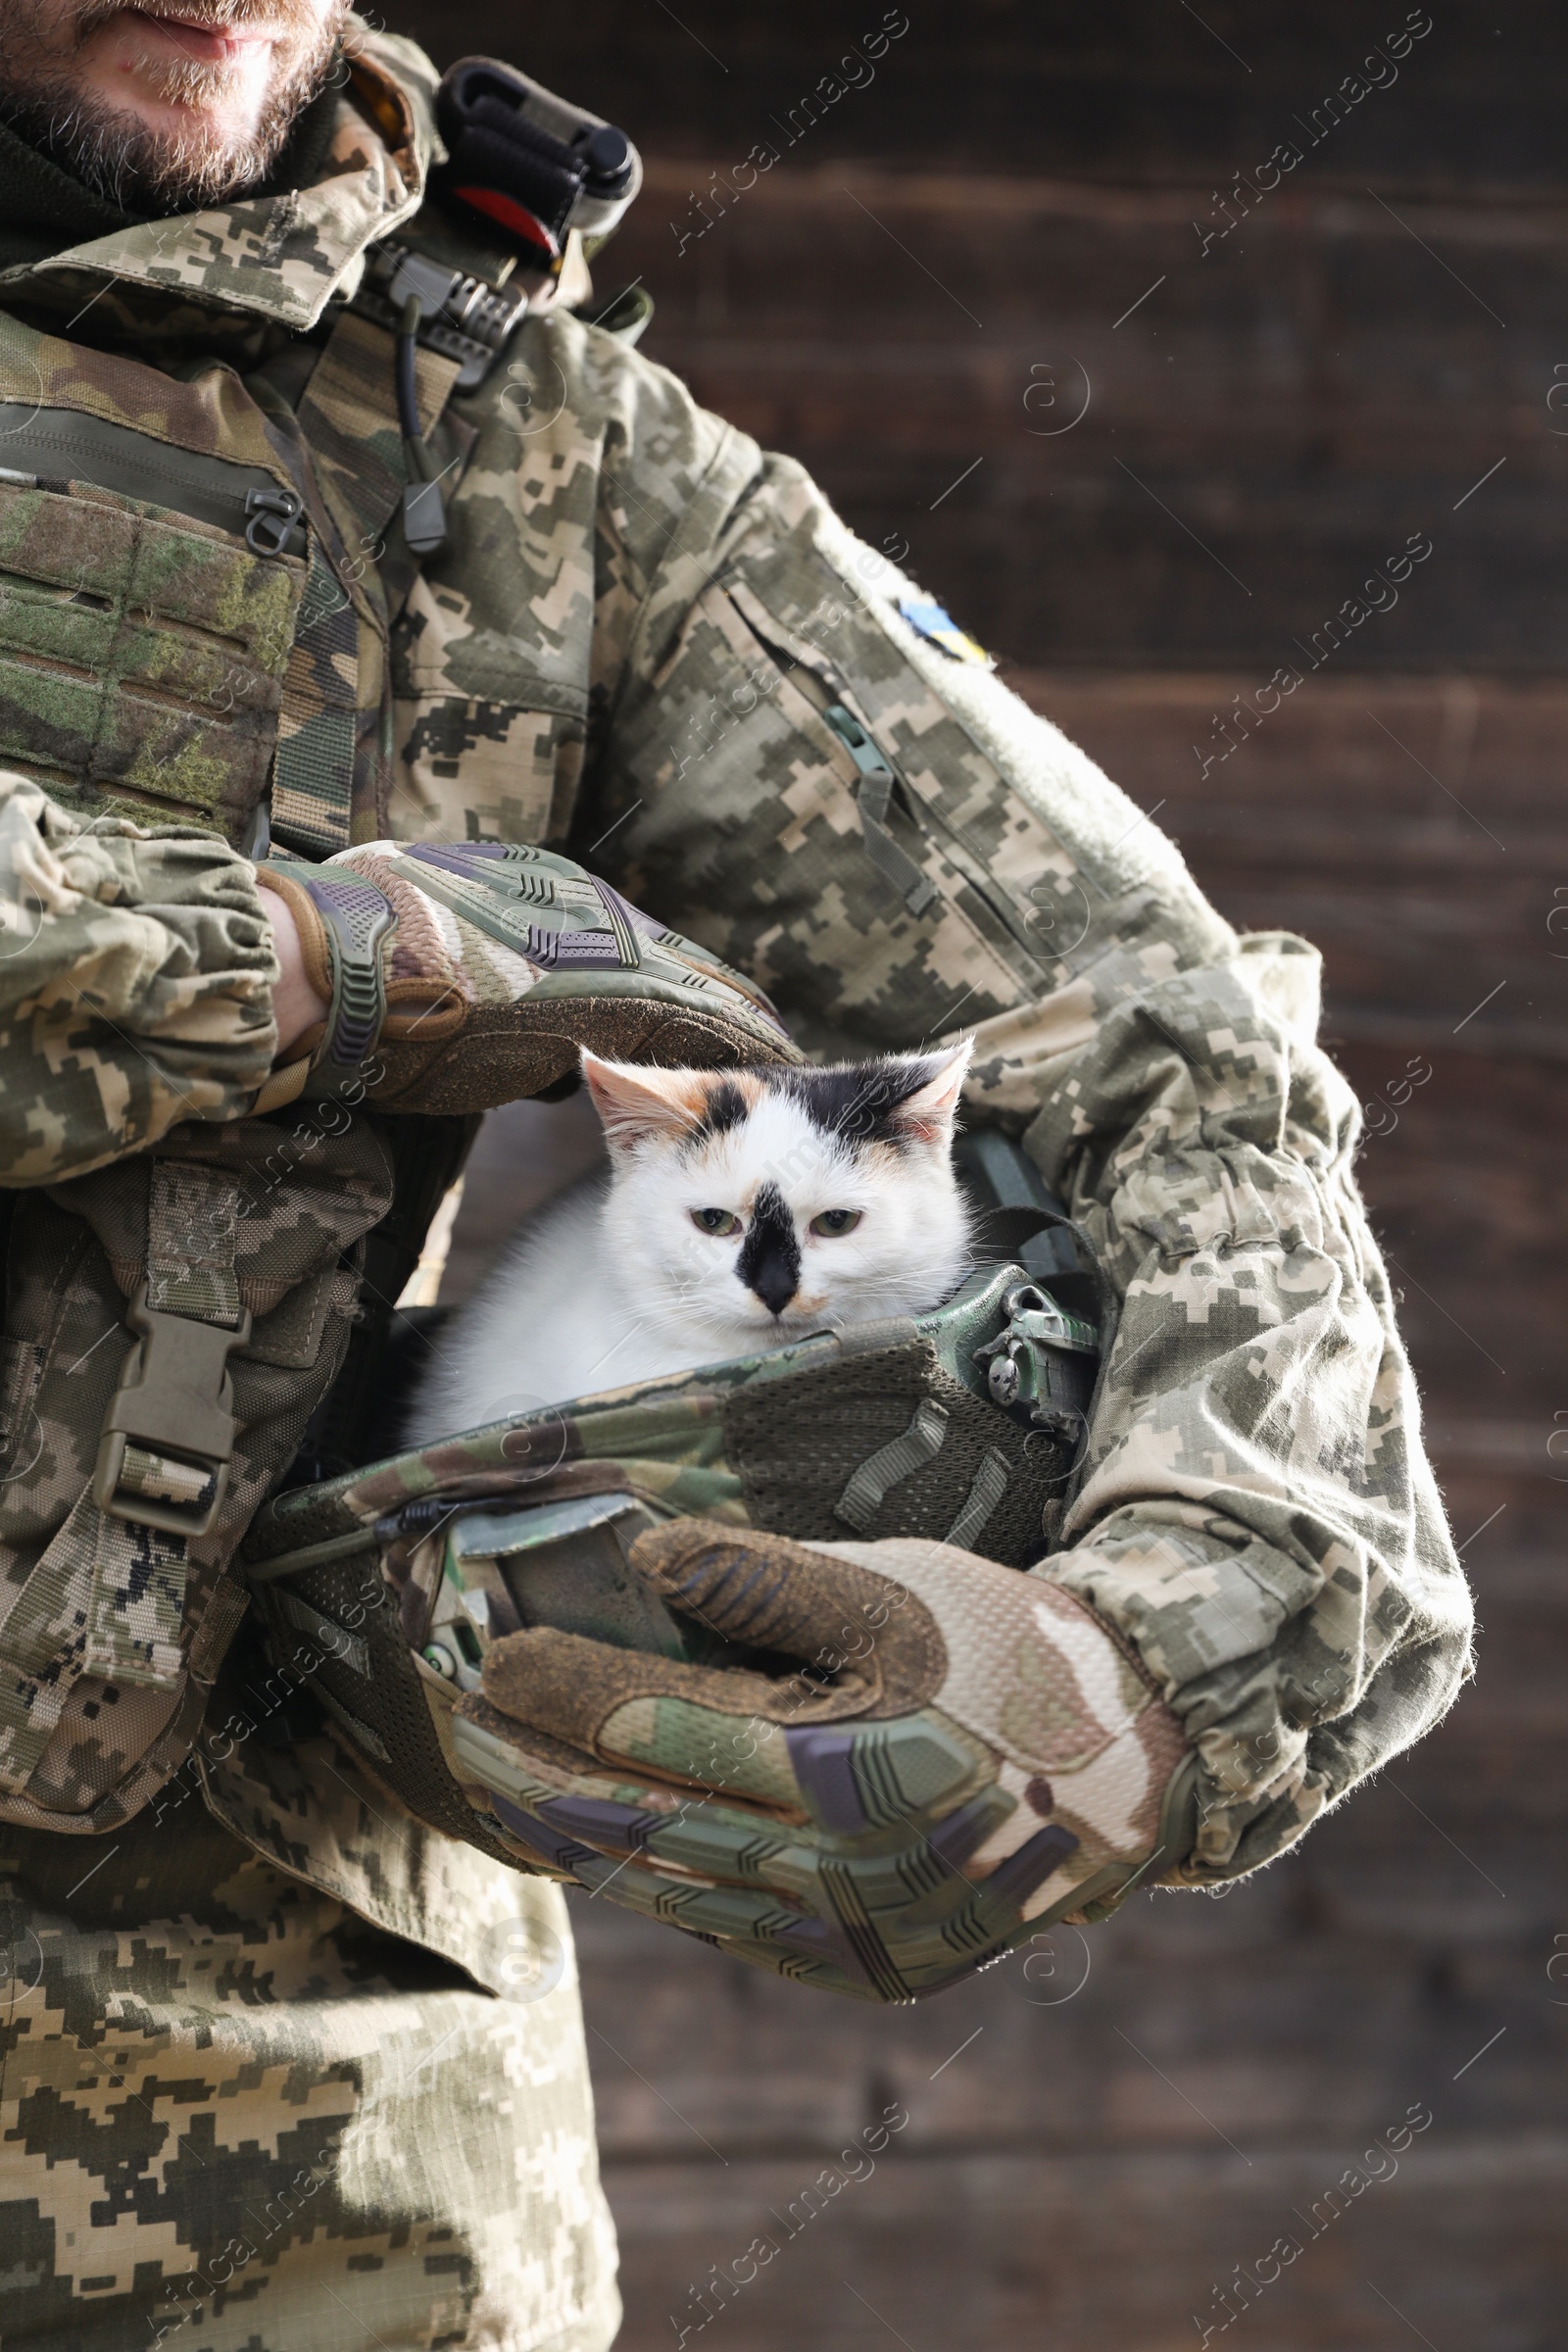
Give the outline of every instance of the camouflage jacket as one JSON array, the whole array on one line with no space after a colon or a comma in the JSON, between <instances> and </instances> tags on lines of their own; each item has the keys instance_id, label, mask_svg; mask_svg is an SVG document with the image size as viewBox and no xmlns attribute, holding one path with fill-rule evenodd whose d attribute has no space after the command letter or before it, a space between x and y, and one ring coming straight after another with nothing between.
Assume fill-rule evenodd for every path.
<instances>
[{"instance_id":1,"label":"camouflage jacket","mask_svg":"<svg viewBox=\"0 0 1568 2352\"><path fill-rule=\"evenodd\" d=\"M1018 1136L1091 1236L1120 1302L1087 1465L1053 1572L1135 1642L1199 1750L1206 1779L1193 1881L1226 1878L1265 1860L1444 1712L1467 1667L1470 1605L1420 1443L1417 1399L1352 1174L1357 1107L1316 1043L1317 958L1294 938L1236 935L1199 894L1175 850L1089 760L1003 687L892 562L856 542L801 468L703 412L670 374L562 308L526 318L475 390L422 376L455 481L447 545L417 571L384 518L402 461L385 419L391 338L355 320L321 352L322 314L359 281L367 249L416 215L431 148L429 66L404 43L371 41L326 174L314 189L123 232L0 276L15 400L35 364L55 396L303 482L337 582L318 595L300 564L279 608L261 610L255 577L219 572L169 590L188 662L149 733L95 767L89 724L12 659L45 579L64 603L31 509L0 544L0 758L12 770L0 819L5 1182L32 1187L134 1152L176 1120L233 1120L270 1049L255 900L243 862L210 835L237 831L270 762L273 809L304 843L379 836L533 839L561 847L763 984L808 1050L858 1053L974 1029L966 1116ZM157 504L102 493L122 570L88 577L86 626L118 598L128 617L158 526ZM220 643L242 649L245 741L202 665ZM122 830L126 812L205 821L209 838L143 842ZM125 710L143 673L117 655ZM211 889L205 914L174 871Z\"/></svg>"}]
</instances>

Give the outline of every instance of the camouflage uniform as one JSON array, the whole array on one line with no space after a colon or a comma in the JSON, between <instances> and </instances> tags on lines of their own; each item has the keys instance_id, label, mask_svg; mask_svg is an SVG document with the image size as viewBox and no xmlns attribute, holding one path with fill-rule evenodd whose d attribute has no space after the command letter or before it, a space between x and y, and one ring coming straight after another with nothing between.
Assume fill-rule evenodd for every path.
<instances>
[{"instance_id":1,"label":"camouflage uniform","mask_svg":"<svg viewBox=\"0 0 1568 2352\"><path fill-rule=\"evenodd\" d=\"M384 394L390 338L350 316L311 373L327 298L357 285L365 250L416 214L430 148L428 66L403 43L378 40L315 187L109 235L0 276L0 401L52 402L300 484L335 575L246 568L216 526L171 526L156 498L99 491L69 549L51 526L62 484L0 485L0 1031L5 1183L59 1187L168 1138L221 1131L250 1107L273 1047L260 904L233 840L269 775L275 824L316 854L383 837L540 840L565 851L765 986L808 1049L854 1053L975 1029L966 1113L1020 1138L1090 1235L1120 1300L1087 1467L1051 1572L1130 1642L1202 1759L1200 1833L1186 1878L1217 1882L1264 1861L1444 1711L1467 1666L1469 1607L1429 1469L1386 1277L1352 1185L1356 1105L1316 1046L1317 960L1290 937L1238 938L1198 894L1174 850L1084 757L943 637L911 583L849 535L800 469L700 411L674 378L567 314L528 317L477 390L420 357L431 447L456 479L447 544L417 574L387 519L404 477ZM614 2311L570 1977L520 2007L493 2002L496 1922L562 1935L555 1892L416 1829L334 1748L282 1741L277 1700L220 1684L201 1747L94 1874L91 1843L19 1827L4 1849L16 1900L0 2209L5 2340L120 2344L172 2311L185 2346L466 2342L585 2347L609 2341ZM41 1341L7 1343L7 1432L28 1431ZM89 1782L103 1690L76 1724L74 1770ZM26 1500L61 1464L14 1456L7 1477ZM126 1705L165 1673L153 1624Z\"/></svg>"}]
</instances>

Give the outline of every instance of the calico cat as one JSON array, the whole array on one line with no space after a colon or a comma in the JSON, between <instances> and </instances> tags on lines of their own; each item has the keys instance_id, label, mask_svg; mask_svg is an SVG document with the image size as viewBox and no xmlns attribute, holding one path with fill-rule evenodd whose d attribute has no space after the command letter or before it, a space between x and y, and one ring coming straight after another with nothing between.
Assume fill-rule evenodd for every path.
<instances>
[{"instance_id":1,"label":"calico cat","mask_svg":"<svg viewBox=\"0 0 1568 2352\"><path fill-rule=\"evenodd\" d=\"M610 1165L562 1193L522 1226L484 1288L441 1335L411 1410L402 1443L415 1447L524 1409L786 1346L813 1331L933 1307L951 1296L969 1268L969 1216L951 1162L955 1118L971 1044L832 1067L745 1068L723 1073L621 1065L583 1053L583 1074L607 1133Z\"/></svg>"}]
</instances>

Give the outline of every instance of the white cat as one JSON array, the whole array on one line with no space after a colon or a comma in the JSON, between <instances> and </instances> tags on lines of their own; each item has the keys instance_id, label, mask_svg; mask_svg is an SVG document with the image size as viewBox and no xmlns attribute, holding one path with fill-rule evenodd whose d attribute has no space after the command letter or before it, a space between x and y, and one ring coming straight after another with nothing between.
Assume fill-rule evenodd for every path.
<instances>
[{"instance_id":1,"label":"white cat","mask_svg":"<svg viewBox=\"0 0 1568 2352\"><path fill-rule=\"evenodd\" d=\"M813 1331L928 1309L948 1298L969 1269L969 1218L950 1158L956 1112L970 1051L969 1041L954 1049L829 1067L751 1068L722 1073L620 1065L583 1053L582 1069L610 1142L610 1167L570 1187L522 1226L482 1290L441 1334L408 1418L402 1443L417 1446L524 1409L786 1346Z\"/></svg>"}]
</instances>

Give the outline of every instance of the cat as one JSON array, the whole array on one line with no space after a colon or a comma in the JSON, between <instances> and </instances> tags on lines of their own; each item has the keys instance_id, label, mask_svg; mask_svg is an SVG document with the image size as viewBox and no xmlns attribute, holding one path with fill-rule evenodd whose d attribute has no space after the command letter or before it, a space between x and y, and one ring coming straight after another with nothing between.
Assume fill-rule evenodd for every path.
<instances>
[{"instance_id":1,"label":"cat","mask_svg":"<svg viewBox=\"0 0 1568 2352\"><path fill-rule=\"evenodd\" d=\"M582 1054L582 1072L609 1142L609 1167L569 1187L523 1223L482 1290L440 1334L408 1414L403 1443L415 1447L527 1409L784 1347L815 1331L932 1308L951 1297L970 1268L970 1219L950 1153L972 1040L954 1048L825 1067L756 1067L717 1072L623 1065Z\"/></svg>"}]
</instances>

